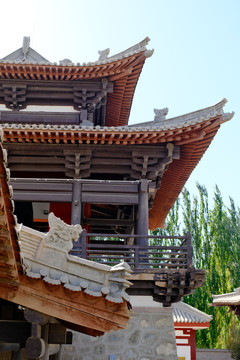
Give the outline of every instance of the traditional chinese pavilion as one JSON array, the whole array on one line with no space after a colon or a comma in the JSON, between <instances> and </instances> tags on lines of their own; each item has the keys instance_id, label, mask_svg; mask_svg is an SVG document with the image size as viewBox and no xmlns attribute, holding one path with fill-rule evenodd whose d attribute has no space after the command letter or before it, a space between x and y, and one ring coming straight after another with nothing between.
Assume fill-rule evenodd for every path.
<instances>
[{"instance_id":1,"label":"traditional chinese pavilion","mask_svg":"<svg viewBox=\"0 0 240 360\"><path fill-rule=\"evenodd\" d=\"M109 57L109 49L99 52L99 59L95 62L74 64L68 58L56 63L50 62L30 47L30 39L25 37L21 48L0 60L0 125L3 131L3 145L7 152L7 164L11 172L11 183L18 222L24 225L18 231L22 249L15 240L4 244L11 247L11 262L15 264L11 271L11 280L7 279L8 268L2 280L6 286L17 286L19 270L24 278L33 279L33 290L36 280L44 290L47 282L54 288L63 286L71 292L77 287L79 296L88 294L92 300L101 297L103 314L105 302L114 304L115 310L125 316L128 302L126 291L127 285L125 277L133 283L127 291L130 295L149 295L167 308L204 283L204 270L194 268L192 262L191 239L189 234L168 239L148 235L148 230L163 226L167 215L191 173L207 149L222 123L230 119L233 114L224 113L225 99L212 106L174 118L167 119L168 108L155 109L153 121L128 126L128 121L135 89L145 61L154 52L146 49L149 38L120 53ZM102 283L88 282L89 287L80 285L81 280L74 282L61 268L60 275L50 271L50 259L42 258L36 247L41 249L50 240L42 233L48 230L48 214L52 212L70 226L80 225L84 228L77 243L73 248L66 246L73 254L82 257L79 261L94 260L103 266L114 265L121 261L128 263L129 269L125 266L116 269L118 281L105 287L107 281L113 281L108 277ZM51 259L58 258L61 264L60 246L52 245ZM18 298L11 297L1 291L1 298L22 304ZM82 326L104 332L108 330L108 324L101 329L90 323ZM64 224L52 220L58 230L68 233ZM25 260L27 265L21 267L20 256ZM42 268L35 263L41 260L45 261ZM0 266L5 267L6 259L4 255ZM34 310L42 311L40 301ZM15 237L11 225L7 231ZM50 307L46 312L49 316L54 308ZM2 198L7 190L3 183ZM66 266L74 270L76 264L71 267L67 261ZM100 274L105 269L99 267Z\"/></svg>"}]
</instances>

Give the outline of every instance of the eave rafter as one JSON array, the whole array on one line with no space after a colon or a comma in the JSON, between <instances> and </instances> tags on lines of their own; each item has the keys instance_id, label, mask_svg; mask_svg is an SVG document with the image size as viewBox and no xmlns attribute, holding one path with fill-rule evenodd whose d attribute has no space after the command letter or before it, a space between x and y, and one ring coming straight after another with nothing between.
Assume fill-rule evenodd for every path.
<instances>
[{"instance_id":1,"label":"eave rafter","mask_svg":"<svg viewBox=\"0 0 240 360\"><path fill-rule=\"evenodd\" d=\"M112 144L124 145L135 144L156 144L172 142L178 146L197 142L209 137L208 135L216 132L222 122L221 117L217 117L210 120L206 123L198 124L195 126L187 126L181 129L166 130L138 129L126 129L106 127L102 128L98 127L69 127L65 125L45 126L47 125L30 125L24 124L14 125L3 124L4 136L4 142L20 142L53 143L61 143L98 144L98 143L111 145Z\"/></svg>"},{"instance_id":2,"label":"eave rafter","mask_svg":"<svg viewBox=\"0 0 240 360\"><path fill-rule=\"evenodd\" d=\"M103 77L116 76L122 73L126 75L126 73L131 73L134 67L145 60L145 52L143 51L124 59L118 60L111 62L98 65L93 63L93 65L79 66L44 65L24 64L10 64L0 63L0 79L14 79L16 80L23 79L29 80L32 76L40 80L75 80L94 79Z\"/></svg>"}]
</instances>

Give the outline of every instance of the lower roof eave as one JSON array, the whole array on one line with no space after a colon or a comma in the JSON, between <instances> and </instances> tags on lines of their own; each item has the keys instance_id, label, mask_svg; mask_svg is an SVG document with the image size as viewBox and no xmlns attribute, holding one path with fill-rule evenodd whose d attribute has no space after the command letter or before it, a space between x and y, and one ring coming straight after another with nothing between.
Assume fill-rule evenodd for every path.
<instances>
[{"instance_id":1,"label":"lower roof eave","mask_svg":"<svg viewBox=\"0 0 240 360\"><path fill-rule=\"evenodd\" d=\"M181 329L186 328L196 330L209 328L210 324L209 322L203 323L193 323L189 322L185 323L178 323L174 322L174 328L177 329Z\"/></svg>"},{"instance_id":2,"label":"lower roof eave","mask_svg":"<svg viewBox=\"0 0 240 360\"><path fill-rule=\"evenodd\" d=\"M0 296L4 299L39 312L43 312L47 315L51 316L74 325L75 327L90 328L102 333L108 332L111 330L117 330L125 327L129 317L128 303L125 300L121 303L111 303L110 301L106 301L104 297L98 298L85 294L75 294L74 292L68 291L67 295L61 286L48 285L47 287L43 280L30 279L23 275L20 278L20 283L18 289L11 288L9 289L0 287Z\"/></svg>"}]
</instances>

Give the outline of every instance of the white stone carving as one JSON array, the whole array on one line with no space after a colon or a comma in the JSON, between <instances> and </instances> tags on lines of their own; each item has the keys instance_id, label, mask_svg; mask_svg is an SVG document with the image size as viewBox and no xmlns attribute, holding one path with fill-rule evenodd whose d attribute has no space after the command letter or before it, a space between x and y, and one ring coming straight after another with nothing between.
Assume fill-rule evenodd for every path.
<instances>
[{"instance_id":1,"label":"white stone carving","mask_svg":"<svg viewBox=\"0 0 240 360\"><path fill-rule=\"evenodd\" d=\"M166 120L166 116L168 113L168 108L166 107L162 109L154 109L155 116L154 118L154 122L159 121L164 121Z\"/></svg>"},{"instance_id":2,"label":"white stone carving","mask_svg":"<svg viewBox=\"0 0 240 360\"><path fill-rule=\"evenodd\" d=\"M24 36L23 39L22 51L23 53L23 60L26 60L27 55L30 45L30 37L28 37Z\"/></svg>"},{"instance_id":3,"label":"white stone carving","mask_svg":"<svg viewBox=\"0 0 240 360\"><path fill-rule=\"evenodd\" d=\"M60 60L59 63L60 66L74 66L74 63L69 59L62 59L64 60Z\"/></svg>"},{"instance_id":4,"label":"white stone carving","mask_svg":"<svg viewBox=\"0 0 240 360\"><path fill-rule=\"evenodd\" d=\"M77 241L82 231L82 227L79 224L75 225L68 225L59 218L58 218L52 213L50 213L48 218L49 222L50 229L47 235L46 234L45 242L48 244L65 251L68 252L72 249L73 245L73 241Z\"/></svg>"},{"instance_id":5,"label":"white stone carving","mask_svg":"<svg viewBox=\"0 0 240 360\"><path fill-rule=\"evenodd\" d=\"M108 56L110 52L110 49L108 48L104 50L100 50L98 51L99 57L98 61L99 59L99 61L103 61L108 59Z\"/></svg>"},{"instance_id":6,"label":"white stone carving","mask_svg":"<svg viewBox=\"0 0 240 360\"><path fill-rule=\"evenodd\" d=\"M150 50L146 50L145 53L145 57L148 58L152 56L154 52L154 49L148 49Z\"/></svg>"},{"instance_id":7,"label":"white stone carving","mask_svg":"<svg viewBox=\"0 0 240 360\"><path fill-rule=\"evenodd\" d=\"M93 126L93 123L91 121L87 120L83 120L81 123L82 128L83 126L90 127L88 126Z\"/></svg>"},{"instance_id":8,"label":"white stone carving","mask_svg":"<svg viewBox=\"0 0 240 360\"><path fill-rule=\"evenodd\" d=\"M67 254L72 248L72 242L77 240L82 230L81 225L68 225L51 213L49 219L50 230L48 234L45 234L22 225L18 226L20 253L24 272L27 276L32 278L41 279L45 282L57 286L62 286L67 289L76 292L83 292L89 295L97 297L104 297L109 301L116 303L122 303L124 300L129 301L128 295L124 290L132 284L126 278L130 275L131 269L127 263L121 263L112 267Z\"/></svg>"}]
</instances>

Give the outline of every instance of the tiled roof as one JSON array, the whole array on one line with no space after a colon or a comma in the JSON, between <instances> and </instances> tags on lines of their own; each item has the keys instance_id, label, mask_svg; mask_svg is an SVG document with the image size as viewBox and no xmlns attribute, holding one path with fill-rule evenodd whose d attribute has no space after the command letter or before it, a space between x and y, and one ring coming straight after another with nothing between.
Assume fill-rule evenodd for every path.
<instances>
[{"instance_id":1,"label":"tiled roof","mask_svg":"<svg viewBox=\"0 0 240 360\"><path fill-rule=\"evenodd\" d=\"M212 316L205 313L185 303L181 302L177 303L172 304L173 311L173 315L174 323L178 324L187 323L197 323L202 324L210 322L212 320Z\"/></svg>"},{"instance_id":2,"label":"tiled roof","mask_svg":"<svg viewBox=\"0 0 240 360\"><path fill-rule=\"evenodd\" d=\"M25 53L20 49L6 57L0 60L0 79L14 80L29 80L74 81L107 78L114 83L114 91L108 97L106 107L106 125L111 126L119 126L126 125L128 122L132 101L136 85L146 58L152 55L152 51L146 50L146 46L149 40L147 37L146 39L130 48L114 56L93 62L74 65L71 61L66 59L60 62L60 65L43 60L39 61L34 61L32 56L30 60L28 58L34 50L26 45ZM34 55L36 59L42 57L34 51Z\"/></svg>"},{"instance_id":3,"label":"tiled roof","mask_svg":"<svg viewBox=\"0 0 240 360\"><path fill-rule=\"evenodd\" d=\"M237 306L235 305L240 305L240 287L236 289L235 288L234 292L228 293L227 294L213 295L213 306L228 306L232 305Z\"/></svg>"},{"instance_id":4,"label":"tiled roof","mask_svg":"<svg viewBox=\"0 0 240 360\"><path fill-rule=\"evenodd\" d=\"M4 130L4 142L18 142L57 143L61 142L66 143L91 143L112 144L114 143L123 145L132 144L145 144L154 143L173 142L178 145L193 142L204 138L209 127L213 124L213 120L221 118L221 123L228 121L233 117L234 113L224 113L222 108L227 101L224 99L213 106L177 117L162 121L151 121L147 123L127 126L88 126L60 124L55 125L47 124L6 123L0 125Z\"/></svg>"},{"instance_id":5,"label":"tiled roof","mask_svg":"<svg viewBox=\"0 0 240 360\"><path fill-rule=\"evenodd\" d=\"M144 128L148 129L151 128L155 128L159 130L170 130L179 129L190 126L205 122L210 119L218 116L223 115L226 121L229 120L229 117L233 116L233 113L229 114L230 113L224 113L223 108L228 101L224 98L215 104L205 108L198 110L182 115L172 118L167 119L165 116L160 117L156 116L154 120L138 124L130 125L131 128Z\"/></svg>"},{"instance_id":6,"label":"tiled roof","mask_svg":"<svg viewBox=\"0 0 240 360\"><path fill-rule=\"evenodd\" d=\"M0 63L13 64L19 64L26 65L24 64L44 65L65 66L69 67L76 66L74 67L87 66L104 65L110 63L121 60L126 58L137 54L144 51L146 52L145 56L147 57L152 56L153 50L147 50L146 47L150 39L147 37L142 41L119 53L109 57L108 56L110 49L99 51L99 58L97 61L85 63L80 64L80 63L75 64L69 59L60 60L59 63L55 62L51 62L46 59L30 47L30 37L23 37L23 46L17 50L1 59L0 58Z\"/></svg>"},{"instance_id":7,"label":"tiled roof","mask_svg":"<svg viewBox=\"0 0 240 360\"><path fill-rule=\"evenodd\" d=\"M20 142L33 143L63 143L109 144L125 145L132 144L157 144L172 143L180 148L180 159L174 159L169 165L163 176L160 189L157 192L154 203L149 215L149 223L151 230L164 225L165 219L167 215L181 191L185 183L207 149L218 130L221 124L229 120L233 117L233 113L224 113L223 107L227 101L224 99L215 105L194 112L170 119L158 121L152 121L147 123L129 126L107 127L80 127L75 125L17 124L1 124L4 131L4 141L16 143Z\"/></svg>"}]
</instances>

